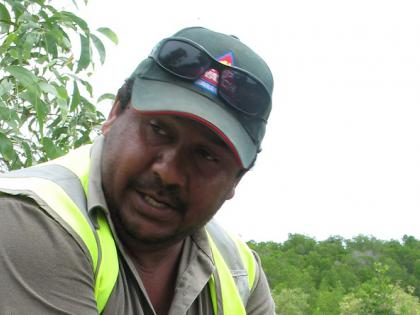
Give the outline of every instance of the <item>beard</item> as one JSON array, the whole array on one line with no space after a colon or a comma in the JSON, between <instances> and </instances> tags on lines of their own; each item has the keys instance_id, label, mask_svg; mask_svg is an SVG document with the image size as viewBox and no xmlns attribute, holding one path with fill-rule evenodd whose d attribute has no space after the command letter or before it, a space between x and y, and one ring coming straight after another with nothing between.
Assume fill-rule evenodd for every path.
<instances>
[{"instance_id":1,"label":"beard","mask_svg":"<svg viewBox=\"0 0 420 315\"><path fill-rule=\"evenodd\" d=\"M202 228L211 220L213 216L204 219L199 223L197 223L192 226L187 226L179 227L173 230L168 231L164 233L151 233L150 230L146 231L148 229L142 229L142 224L134 223L125 216L122 211L111 211L112 220L118 231L120 235L120 239L125 243L124 240L136 245L138 248L154 250L171 246L182 241Z\"/></svg>"}]
</instances>

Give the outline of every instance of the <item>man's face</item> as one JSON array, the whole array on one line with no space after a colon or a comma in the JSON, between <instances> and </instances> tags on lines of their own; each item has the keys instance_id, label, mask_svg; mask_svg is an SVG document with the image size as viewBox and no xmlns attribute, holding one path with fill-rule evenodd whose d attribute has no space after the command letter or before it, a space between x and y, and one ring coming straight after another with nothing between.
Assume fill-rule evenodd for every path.
<instances>
[{"instance_id":1,"label":"man's face","mask_svg":"<svg viewBox=\"0 0 420 315\"><path fill-rule=\"evenodd\" d=\"M152 115L143 114L130 106L120 113L118 101L103 128L105 139L101 166L103 190L117 230L129 237L144 244L170 244L186 237L207 223L226 200L233 197L235 187L239 180L239 173L241 169L232 152L210 129L195 121L174 116Z\"/></svg>"}]
</instances>

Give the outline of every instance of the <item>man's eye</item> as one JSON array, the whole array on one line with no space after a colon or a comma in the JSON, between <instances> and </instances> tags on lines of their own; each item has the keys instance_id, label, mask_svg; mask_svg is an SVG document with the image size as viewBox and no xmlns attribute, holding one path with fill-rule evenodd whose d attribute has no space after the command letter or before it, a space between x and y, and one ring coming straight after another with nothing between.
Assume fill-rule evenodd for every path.
<instances>
[{"instance_id":1,"label":"man's eye","mask_svg":"<svg viewBox=\"0 0 420 315\"><path fill-rule=\"evenodd\" d=\"M167 136L168 135L166 131L155 121L151 121L150 124L152 128L155 133L163 136Z\"/></svg>"},{"instance_id":2,"label":"man's eye","mask_svg":"<svg viewBox=\"0 0 420 315\"><path fill-rule=\"evenodd\" d=\"M218 158L207 150L202 148L198 148L200 149L197 149L197 154L202 158L206 160L214 162L218 162Z\"/></svg>"}]
</instances>

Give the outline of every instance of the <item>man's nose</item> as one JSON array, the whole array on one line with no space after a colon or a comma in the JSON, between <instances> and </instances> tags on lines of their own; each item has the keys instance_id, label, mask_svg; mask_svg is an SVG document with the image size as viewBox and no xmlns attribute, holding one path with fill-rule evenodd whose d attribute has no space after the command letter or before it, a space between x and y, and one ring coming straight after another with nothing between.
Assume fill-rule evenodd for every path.
<instances>
[{"instance_id":1,"label":"man's nose","mask_svg":"<svg viewBox=\"0 0 420 315\"><path fill-rule=\"evenodd\" d=\"M165 185L176 185L182 187L186 186L188 176L187 176L185 164L186 162L179 149L173 148L174 149L164 150L160 152L152 167L153 171L157 173L160 177Z\"/></svg>"}]
</instances>

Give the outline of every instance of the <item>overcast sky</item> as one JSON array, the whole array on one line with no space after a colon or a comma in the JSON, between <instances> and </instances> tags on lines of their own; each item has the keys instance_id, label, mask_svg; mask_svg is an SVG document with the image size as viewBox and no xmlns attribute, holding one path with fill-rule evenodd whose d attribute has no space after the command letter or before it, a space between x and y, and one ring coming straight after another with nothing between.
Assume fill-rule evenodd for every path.
<instances>
[{"instance_id":1,"label":"overcast sky","mask_svg":"<svg viewBox=\"0 0 420 315\"><path fill-rule=\"evenodd\" d=\"M120 1L89 0L89 4L79 12L93 28L107 25L119 35L119 46L108 45L106 65L98 68L92 80L97 96L105 92L115 92L122 83L159 40L172 34L183 27L199 25L237 36L261 55L271 67L275 80L273 108L262 152L255 168L241 181L234 199L226 203L217 216L221 223L239 233L246 239L284 241L290 233L300 233L321 240L335 234L349 239L359 234L372 235L380 239L401 239L405 233L420 238L420 36L419 1L356 0L350 1L331 0L250 1ZM108 105L103 104L101 110L108 112Z\"/></svg>"}]
</instances>

